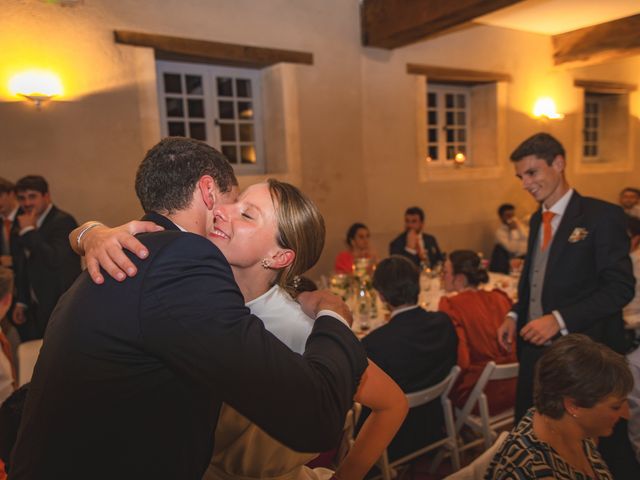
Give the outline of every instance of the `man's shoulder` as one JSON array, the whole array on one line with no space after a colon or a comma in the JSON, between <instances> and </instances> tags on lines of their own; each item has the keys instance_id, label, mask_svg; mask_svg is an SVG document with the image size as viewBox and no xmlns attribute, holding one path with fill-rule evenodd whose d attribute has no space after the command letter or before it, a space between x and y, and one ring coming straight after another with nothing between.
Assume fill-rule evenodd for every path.
<instances>
[{"instance_id":1,"label":"man's shoulder","mask_svg":"<svg viewBox=\"0 0 640 480\"><path fill-rule=\"evenodd\" d=\"M223 255L220 251L214 244L204 237L193 233L176 230L165 230L163 231L138 234L136 238L149 248L151 254L170 251L180 252L181 255L188 256L196 256L209 255L218 257Z\"/></svg>"},{"instance_id":2,"label":"man's shoulder","mask_svg":"<svg viewBox=\"0 0 640 480\"><path fill-rule=\"evenodd\" d=\"M60 222L71 223L77 225L76 219L69 213L59 208L52 204L52 208L47 216L47 220L51 220L53 222Z\"/></svg>"},{"instance_id":3,"label":"man's shoulder","mask_svg":"<svg viewBox=\"0 0 640 480\"><path fill-rule=\"evenodd\" d=\"M402 241L406 238L407 233L406 232L402 232L393 239L390 243L393 244Z\"/></svg>"},{"instance_id":4,"label":"man's shoulder","mask_svg":"<svg viewBox=\"0 0 640 480\"><path fill-rule=\"evenodd\" d=\"M586 212L605 213L618 215L625 213L620 206L604 200L598 198L585 196L581 196L577 194L582 207Z\"/></svg>"}]
</instances>

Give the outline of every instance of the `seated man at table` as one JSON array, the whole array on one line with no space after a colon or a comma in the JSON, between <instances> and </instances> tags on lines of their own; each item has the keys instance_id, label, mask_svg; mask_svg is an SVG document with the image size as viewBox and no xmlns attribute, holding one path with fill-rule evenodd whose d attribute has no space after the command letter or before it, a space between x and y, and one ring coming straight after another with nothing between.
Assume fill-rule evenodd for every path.
<instances>
[{"instance_id":1,"label":"seated man at table","mask_svg":"<svg viewBox=\"0 0 640 480\"><path fill-rule=\"evenodd\" d=\"M373 331L361 340L368 356L396 382L405 393L411 393L434 385L444 379L456 363L457 339L454 327L448 316L441 312L428 312L418 306L419 282L419 272L416 266L405 257L394 255L378 263L373 279L373 285L382 300L391 312L389 323ZM443 436L443 417L439 399L430 403L410 410L403 424L388 448L389 460L396 459L419 449Z\"/></svg>"},{"instance_id":2,"label":"seated man at table","mask_svg":"<svg viewBox=\"0 0 640 480\"><path fill-rule=\"evenodd\" d=\"M405 212L405 231L393 240L389 246L389 255L402 255L408 258L418 266L422 264L433 266L443 261L444 258L439 248L435 237L422 232L424 226L425 216L424 211L419 207L416 206L408 208Z\"/></svg>"}]
</instances>

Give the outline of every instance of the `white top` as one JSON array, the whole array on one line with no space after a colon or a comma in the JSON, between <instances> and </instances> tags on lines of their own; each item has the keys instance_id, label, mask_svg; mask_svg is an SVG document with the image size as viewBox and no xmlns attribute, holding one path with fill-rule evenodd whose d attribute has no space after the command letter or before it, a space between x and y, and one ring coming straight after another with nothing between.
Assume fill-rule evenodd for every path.
<instances>
[{"instance_id":1,"label":"white top","mask_svg":"<svg viewBox=\"0 0 640 480\"><path fill-rule=\"evenodd\" d=\"M323 468L310 469L304 465L315 458L317 454L296 452L278 442L228 405L223 404L215 432L215 445L211 463L202 480L251 480L255 479L284 480L327 480L334 474L331 470ZM252 313L260 317L269 331L294 351L302 353L313 325L313 320L305 315L300 306L280 286L274 286L263 295L247 303Z\"/></svg>"},{"instance_id":2,"label":"white top","mask_svg":"<svg viewBox=\"0 0 640 480\"><path fill-rule=\"evenodd\" d=\"M303 312L301 306L290 297L287 292L275 284L270 290L245 305L264 322L265 327L292 350L300 354L304 353L306 341L312 330L314 321Z\"/></svg>"},{"instance_id":3,"label":"white top","mask_svg":"<svg viewBox=\"0 0 640 480\"><path fill-rule=\"evenodd\" d=\"M501 224L495 232L496 242L503 246L512 256L523 256L526 254L528 243L528 232L524 226L518 221L514 230L507 225Z\"/></svg>"},{"instance_id":4,"label":"white top","mask_svg":"<svg viewBox=\"0 0 640 480\"><path fill-rule=\"evenodd\" d=\"M626 328L635 329L640 328L640 248L638 248L629 254L633 265L634 276L636 280L635 291L635 296L627 306L623 310L623 316Z\"/></svg>"}]
</instances>

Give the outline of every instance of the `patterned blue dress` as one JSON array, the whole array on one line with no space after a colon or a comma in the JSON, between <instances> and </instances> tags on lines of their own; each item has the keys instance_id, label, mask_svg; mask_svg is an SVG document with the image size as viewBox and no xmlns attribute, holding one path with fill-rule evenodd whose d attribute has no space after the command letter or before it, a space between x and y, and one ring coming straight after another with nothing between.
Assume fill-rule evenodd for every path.
<instances>
[{"instance_id":1,"label":"patterned blue dress","mask_svg":"<svg viewBox=\"0 0 640 480\"><path fill-rule=\"evenodd\" d=\"M560 456L548 443L540 441L535 435L533 429L533 416L535 409L531 408L520 422L509 434L491 462L485 476L485 480L518 480L541 479L588 480L594 478L577 471ZM592 439L584 439L583 448L597 480L614 480L607 466L601 457Z\"/></svg>"}]
</instances>

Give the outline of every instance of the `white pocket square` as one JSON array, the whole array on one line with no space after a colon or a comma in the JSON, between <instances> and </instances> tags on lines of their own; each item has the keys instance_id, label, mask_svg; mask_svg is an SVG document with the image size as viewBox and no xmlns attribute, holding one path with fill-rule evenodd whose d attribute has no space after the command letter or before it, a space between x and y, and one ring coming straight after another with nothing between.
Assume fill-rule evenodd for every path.
<instances>
[{"instance_id":1,"label":"white pocket square","mask_svg":"<svg viewBox=\"0 0 640 480\"><path fill-rule=\"evenodd\" d=\"M569 243L576 243L583 240L587 237L589 233L587 229L582 227L575 227L568 239Z\"/></svg>"}]
</instances>

